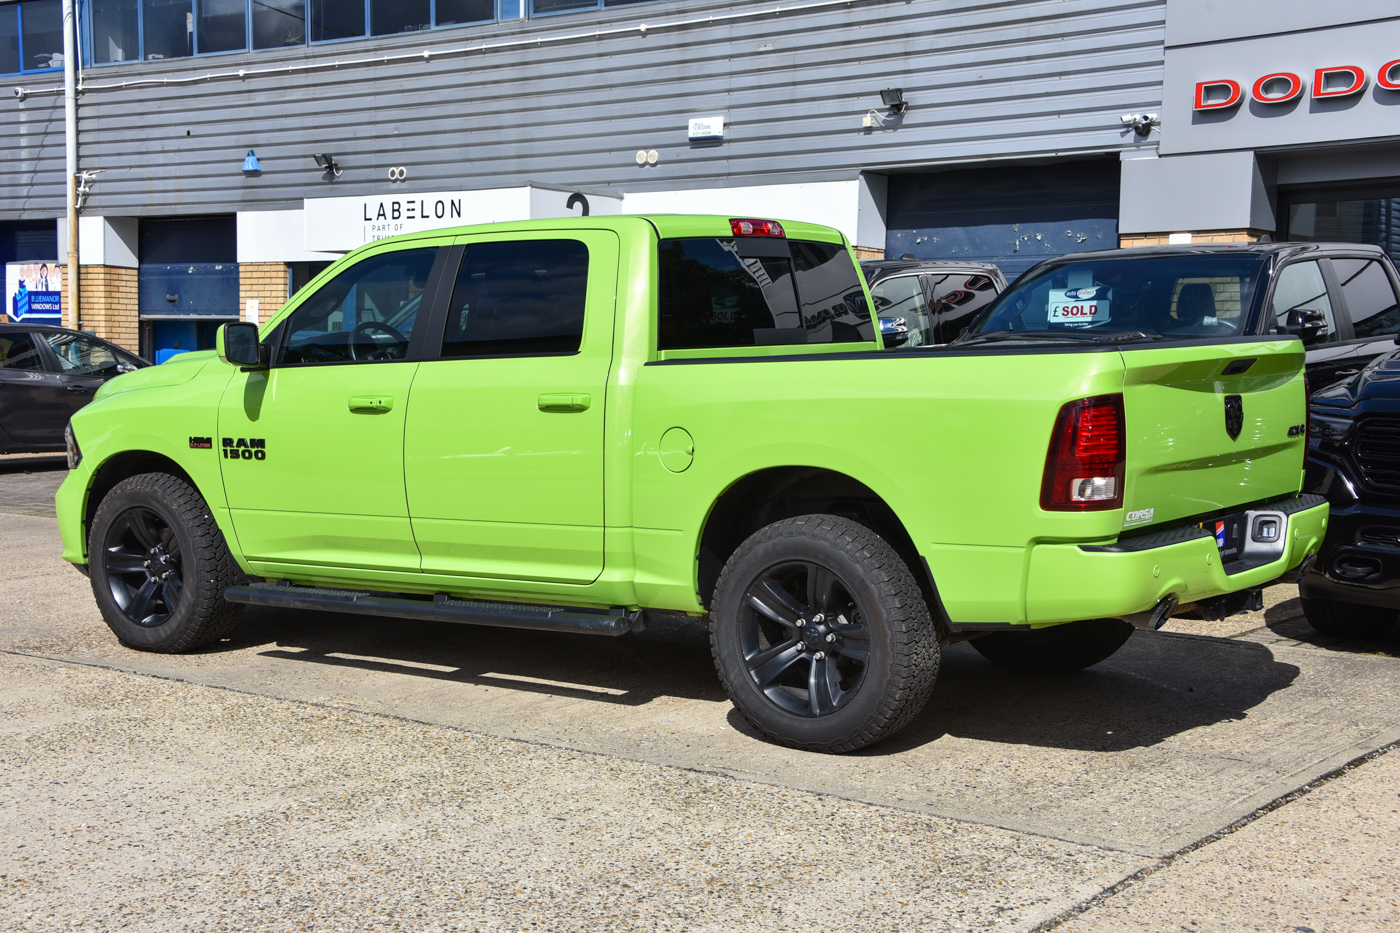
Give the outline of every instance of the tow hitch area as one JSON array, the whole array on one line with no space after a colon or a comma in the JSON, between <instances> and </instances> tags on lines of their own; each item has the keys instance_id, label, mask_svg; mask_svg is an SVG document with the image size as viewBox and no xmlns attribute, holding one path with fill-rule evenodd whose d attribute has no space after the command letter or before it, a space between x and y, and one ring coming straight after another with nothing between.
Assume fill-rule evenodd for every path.
<instances>
[{"instance_id":1,"label":"tow hitch area","mask_svg":"<svg viewBox=\"0 0 1400 933\"><path fill-rule=\"evenodd\" d=\"M1189 609L1194 611L1200 618L1209 621L1220 621L1237 614L1247 612L1263 610L1263 594L1261 588L1254 588L1207 599L1182 607L1183 610Z\"/></svg>"}]
</instances>

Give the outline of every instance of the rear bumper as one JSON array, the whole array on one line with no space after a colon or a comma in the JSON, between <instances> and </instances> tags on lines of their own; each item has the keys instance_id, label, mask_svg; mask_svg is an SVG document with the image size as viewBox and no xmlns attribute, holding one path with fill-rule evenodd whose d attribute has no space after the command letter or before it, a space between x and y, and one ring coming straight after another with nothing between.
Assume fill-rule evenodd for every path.
<instances>
[{"instance_id":1,"label":"rear bumper","mask_svg":"<svg viewBox=\"0 0 1400 933\"><path fill-rule=\"evenodd\" d=\"M1266 562L1245 559L1223 567L1214 537L1195 525L1178 526L1110 545L1044 544L1031 548L1027 585L1026 624L1039 625L1094 618L1127 618L1150 610L1163 598L1174 597L1181 603L1191 603L1260 586L1298 567L1309 555L1319 552L1327 527L1329 508L1322 496L1305 496L1271 503L1264 509L1283 515L1286 522L1278 556Z\"/></svg>"}]
</instances>

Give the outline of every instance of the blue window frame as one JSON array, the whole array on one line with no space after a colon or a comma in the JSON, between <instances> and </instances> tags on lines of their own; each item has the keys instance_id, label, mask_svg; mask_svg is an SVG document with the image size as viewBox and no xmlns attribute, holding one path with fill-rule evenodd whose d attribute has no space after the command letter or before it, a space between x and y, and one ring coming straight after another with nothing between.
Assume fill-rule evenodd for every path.
<instances>
[{"instance_id":1,"label":"blue window frame","mask_svg":"<svg viewBox=\"0 0 1400 933\"><path fill-rule=\"evenodd\" d=\"M23 0L17 3L0 5L0 73L9 74L49 72L62 69L63 63L62 0Z\"/></svg>"},{"instance_id":2,"label":"blue window frame","mask_svg":"<svg viewBox=\"0 0 1400 933\"><path fill-rule=\"evenodd\" d=\"M251 51L255 52L369 38L402 35L425 30L485 24L620 6L651 0L78 0L85 63L102 65ZM0 74L61 69L61 0L22 0L10 6L0 2ZM28 43L44 46L45 31L37 25L22 36L30 20L47 22L57 15L59 48L56 66L51 55L43 67L21 67ZM28 19L20 10L33 7Z\"/></svg>"}]
</instances>

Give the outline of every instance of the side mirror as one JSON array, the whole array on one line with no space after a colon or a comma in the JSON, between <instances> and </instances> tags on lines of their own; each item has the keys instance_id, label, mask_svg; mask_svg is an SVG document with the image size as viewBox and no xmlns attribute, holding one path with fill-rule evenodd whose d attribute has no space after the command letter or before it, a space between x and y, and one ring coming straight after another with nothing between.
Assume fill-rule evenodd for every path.
<instances>
[{"instance_id":1,"label":"side mirror","mask_svg":"<svg viewBox=\"0 0 1400 933\"><path fill-rule=\"evenodd\" d=\"M909 338L908 328L904 318L879 318L879 325L884 347L890 349L906 344Z\"/></svg>"},{"instance_id":2,"label":"side mirror","mask_svg":"<svg viewBox=\"0 0 1400 933\"><path fill-rule=\"evenodd\" d=\"M1324 312L1318 309L1294 309L1288 313L1285 324L1281 329L1286 333L1296 336L1306 345L1316 343L1327 335L1327 321Z\"/></svg>"},{"instance_id":3,"label":"side mirror","mask_svg":"<svg viewBox=\"0 0 1400 933\"><path fill-rule=\"evenodd\" d=\"M216 336L216 351L221 361L234 365L253 368L266 368L267 364L259 339L257 325L245 322L235 322L220 326Z\"/></svg>"}]
</instances>

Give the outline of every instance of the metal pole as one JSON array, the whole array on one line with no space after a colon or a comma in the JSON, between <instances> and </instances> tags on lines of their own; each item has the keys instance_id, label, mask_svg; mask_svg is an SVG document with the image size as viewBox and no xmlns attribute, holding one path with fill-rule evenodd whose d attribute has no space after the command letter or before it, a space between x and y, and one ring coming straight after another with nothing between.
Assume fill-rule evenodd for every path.
<instances>
[{"instance_id":1,"label":"metal pole","mask_svg":"<svg viewBox=\"0 0 1400 933\"><path fill-rule=\"evenodd\" d=\"M77 205L78 157L76 79L77 68L75 0L63 0L64 56L66 205L68 234L67 258L68 276L68 327L79 329L79 246Z\"/></svg>"}]
</instances>

